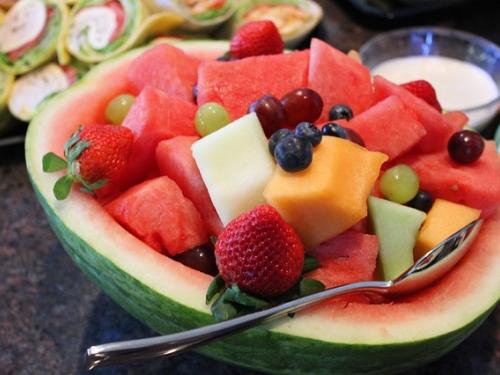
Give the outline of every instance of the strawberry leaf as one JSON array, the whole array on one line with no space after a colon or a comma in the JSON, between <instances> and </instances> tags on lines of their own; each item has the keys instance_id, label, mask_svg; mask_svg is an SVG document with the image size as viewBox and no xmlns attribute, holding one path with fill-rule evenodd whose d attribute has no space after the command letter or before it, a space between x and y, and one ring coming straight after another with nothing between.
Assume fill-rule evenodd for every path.
<instances>
[{"instance_id":1,"label":"strawberry leaf","mask_svg":"<svg viewBox=\"0 0 500 375\"><path fill-rule=\"evenodd\" d=\"M64 149L64 153L67 158L70 152L70 150L80 139L80 134L83 127L81 125L78 130L74 133L71 136L65 144Z\"/></svg>"},{"instance_id":2,"label":"strawberry leaf","mask_svg":"<svg viewBox=\"0 0 500 375\"><path fill-rule=\"evenodd\" d=\"M42 163L44 173L45 172L54 172L62 170L66 168L67 167L67 163L65 160L54 153L53 152L49 152L43 156Z\"/></svg>"},{"instance_id":3,"label":"strawberry leaf","mask_svg":"<svg viewBox=\"0 0 500 375\"><path fill-rule=\"evenodd\" d=\"M224 294L220 295L211 307L211 311L213 316L216 321L223 321L228 320L237 316L238 312L237 308L230 303L225 302Z\"/></svg>"},{"instance_id":4,"label":"strawberry leaf","mask_svg":"<svg viewBox=\"0 0 500 375\"><path fill-rule=\"evenodd\" d=\"M261 309L269 305L269 302L256 297L250 295L240 290L240 288L236 284L232 284L230 288L226 289L224 296L224 302L231 302L256 309Z\"/></svg>"},{"instance_id":5,"label":"strawberry leaf","mask_svg":"<svg viewBox=\"0 0 500 375\"><path fill-rule=\"evenodd\" d=\"M69 194L71 190L71 187L73 183L73 178L70 176L66 175L58 179L54 186L53 191L54 194L57 200L64 200Z\"/></svg>"},{"instance_id":6,"label":"strawberry leaf","mask_svg":"<svg viewBox=\"0 0 500 375\"><path fill-rule=\"evenodd\" d=\"M89 142L85 141L86 140L82 140L78 142L68 150L68 152L67 157L69 162L72 162L78 159L85 150L90 146Z\"/></svg>"},{"instance_id":7,"label":"strawberry leaf","mask_svg":"<svg viewBox=\"0 0 500 375\"><path fill-rule=\"evenodd\" d=\"M320 265L319 261L314 257L309 255L306 255L304 261L302 273L303 274L310 272L319 267Z\"/></svg>"},{"instance_id":8,"label":"strawberry leaf","mask_svg":"<svg viewBox=\"0 0 500 375\"><path fill-rule=\"evenodd\" d=\"M225 283L220 274L215 277L214 278L209 285L209 286L206 293L206 303L207 305L217 296L221 293L225 286Z\"/></svg>"},{"instance_id":9,"label":"strawberry leaf","mask_svg":"<svg viewBox=\"0 0 500 375\"><path fill-rule=\"evenodd\" d=\"M314 279L304 278L300 281L299 286L299 292L300 296L304 296L312 294L321 291L325 289L325 285L321 282Z\"/></svg>"}]
</instances>

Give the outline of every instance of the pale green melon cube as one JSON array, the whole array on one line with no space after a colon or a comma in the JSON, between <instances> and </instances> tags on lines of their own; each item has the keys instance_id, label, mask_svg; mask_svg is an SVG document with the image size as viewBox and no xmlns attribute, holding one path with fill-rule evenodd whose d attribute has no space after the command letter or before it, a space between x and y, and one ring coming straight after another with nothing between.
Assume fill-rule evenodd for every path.
<instances>
[{"instance_id":1,"label":"pale green melon cube","mask_svg":"<svg viewBox=\"0 0 500 375\"><path fill-rule=\"evenodd\" d=\"M259 121L254 112L241 118L192 144L193 155L209 193L210 197L221 220L224 225L239 215L265 202L263 192L272 174L275 164L273 159L268 150L268 143Z\"/></svg>"},{"instance_id":2,"label":"pale green melon cube","mask_svg":"<svg viewBox=\"0 0 500 375\"><path fill-rule=\"evenodd\" d=\"M369 215L372 227L379 240L379 250L378 263L381 276L386 280L394 279L399 276L410 267L414 264L413 251L418 233L421 226L427 215L422 211L386 200L370 196L368 200Z\"/></svg>"}]
</instances>

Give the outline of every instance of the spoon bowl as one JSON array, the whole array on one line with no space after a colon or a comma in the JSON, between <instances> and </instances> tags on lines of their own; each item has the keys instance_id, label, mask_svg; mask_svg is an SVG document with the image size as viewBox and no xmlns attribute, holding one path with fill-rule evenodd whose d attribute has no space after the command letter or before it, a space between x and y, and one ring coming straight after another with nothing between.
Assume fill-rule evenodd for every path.
<instances>
[{"instance_id":1,"label":"spoon bowl","mask_svg":"<svg viewBox=\"0 0 500 375\"><path fill-rule=\"evenodd\" d=\"M290 314L330 298L353 293L366 292L397 296L411 293L426 287L439 279L452 269L465 254L477 235L483 220L476 220L457 231L423 256L411 267L397 278L389 281L376 281L358 282L331 288L262 310L226 321L187 331L163 336L105 344L91 347L87 349L86 365L88 369L117 364L123 364L135 362L141 360L174 355L250 328Z\"/></svg>"}]
</instances>

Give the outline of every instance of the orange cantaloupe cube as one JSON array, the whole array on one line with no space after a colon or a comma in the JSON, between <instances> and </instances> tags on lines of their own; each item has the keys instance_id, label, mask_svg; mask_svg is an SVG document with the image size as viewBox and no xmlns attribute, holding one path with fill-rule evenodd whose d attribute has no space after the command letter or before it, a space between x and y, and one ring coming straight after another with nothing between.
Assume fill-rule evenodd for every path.
<instances>
[{"instance_id":1,"label":"orange cantaloupe cube","mask_svg":"<svg viewBox=\"0 0 500 375\"><path fill-rule=\"evenodd\" d=\"M414 259L418 259L424 255L448 237L463 227L472 222L480 217L481 211L467 206L440 199L436 199L432 206L422 227L419 232L414 252Z\"/></svg>"},{"instance_id":2,"label":"orange cantaloupe cube","mask_svg":"<svg viewBox=\"0 0 500 375\"><path fill-rule=\"evenodd\" d=\"M325 136L320 144L314 149L312 164L303 171L292 173L287 172L277 166L264 191L264 196L268 204L276 208L285 220L294 227L301 237L306 247L311 248L351 227L367 215L367 199L379 174L381 165L388 159L386 154L370 151L352 142L340 138Z\"/></svg>"}]
</instances>

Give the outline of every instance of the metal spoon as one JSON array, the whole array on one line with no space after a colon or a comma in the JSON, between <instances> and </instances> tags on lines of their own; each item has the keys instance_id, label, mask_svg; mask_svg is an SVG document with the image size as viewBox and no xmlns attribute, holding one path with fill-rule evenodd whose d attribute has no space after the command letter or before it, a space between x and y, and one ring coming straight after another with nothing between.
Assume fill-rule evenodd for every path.
<instances>
[{"instance_id":1,"label":"metal spoon","mask_svg":"<svg viewBox=\"0 0 500 375\"><path fill-rule=\"evenodd\" d=\"M269 308L219 323L179 333L149 338L105 344L88 348L87 352L86 365L88 369L117 364L124 364L152 358L171 356L196 347L286 315L293 312L300 310L329 298L351 293L370 292L386 295L396 295L407 294L425 287L440 278L456 265L465 253L476 236L483 220L476 220L449 237L421 258L410 268L397 278L389 281L378 281L358 282L328 289Z\"/></svg>"}]
</instances>

